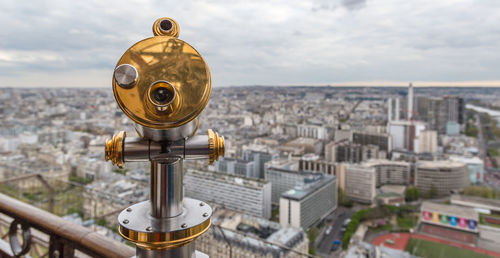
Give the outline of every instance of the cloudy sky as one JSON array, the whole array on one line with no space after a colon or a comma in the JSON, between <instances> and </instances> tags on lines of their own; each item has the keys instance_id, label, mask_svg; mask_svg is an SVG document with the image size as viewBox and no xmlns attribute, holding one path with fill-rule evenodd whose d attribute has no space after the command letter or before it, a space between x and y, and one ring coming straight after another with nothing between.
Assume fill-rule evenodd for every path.
<instances>
[{"instance_id":1,"label":"cloudy sky","mask_svg":"<svg viewBox=\"0 0 500 258\"><path fill-rule=\"evenodd\" d=\"M191 1L101 0L72 1L68 0L29 1L1 0L0 8L0 86L81 86L104 87L110 86L112 71L117 61L125 50L140 39L152 36L151 27L156 17L171 16L179 22L181 29L180 38L194 46L204 57L211 68L214 86L251 85L385 84L396 84L409 81L426 82L458 82L464 84L478 81L482 84L500 84L500 0L332 0L328 1L318 0L249 1L231 0L210 1L200 0Z\"/></svg>"}]
</instances>

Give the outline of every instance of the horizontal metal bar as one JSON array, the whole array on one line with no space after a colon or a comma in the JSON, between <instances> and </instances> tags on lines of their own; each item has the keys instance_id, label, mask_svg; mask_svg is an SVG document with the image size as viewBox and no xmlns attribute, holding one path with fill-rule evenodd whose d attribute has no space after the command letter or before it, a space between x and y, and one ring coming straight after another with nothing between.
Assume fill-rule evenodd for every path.
<instances>
[{"instance_id":1,"label":"horizontal metal bar","mask_svg":"<svg viewBox=\"0 0 500 258\"><path fill-rule=\"evenodd\" d=\"M2 194L0 194L0 212L10 217L15 218L25 223L31 227L51 236L56 236L72 244L75 249L92 256L99 257L131 257L135 255L135 249L126 245L108 238L81 226L75 224L65 220L53 214Z\"/></svg>"},{"instance_id":2,"label":"horizontal metal bar","mask_svg":"<svg viewBox=\"0 0 500 258\"><path fill-rule=\"evenodd\" d=\"M195 135L186 140L183 139L175 142L172 142L167 145L161 143L139 138L125 138L123 145L123 154L124 162L147 161L162 158L168 158L175 157L185 159L209 159L211 151L209 144L209 135Z\"/></svg>"}]
</instances>

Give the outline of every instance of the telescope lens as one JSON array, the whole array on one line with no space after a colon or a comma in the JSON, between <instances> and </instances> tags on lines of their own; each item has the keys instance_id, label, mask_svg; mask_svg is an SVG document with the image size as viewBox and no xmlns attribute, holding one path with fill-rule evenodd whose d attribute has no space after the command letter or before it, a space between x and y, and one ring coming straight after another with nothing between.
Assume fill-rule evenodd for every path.
<instances>
[{"instance_id":1,"label":"telescope lens","mask_svg":"<svg viewBox=\"0 0 500 258\"><path fill-rule=\"evenodd\" d=\"M169 82L165 81L155 81L150 87L148 91L148 98L151 104L155 106L157 110L162 111L166 111L169 105L171 105L176 97L176 93L175 89Z\"/></svg>"},{"instance_id":2,"label":"telescope lens","mask_svg":"<svg viewBox=\"0 0 500 258\"><path fill-rule=\"evenodd\" d=\"M166 32L171 30L173 26L172 22L170 20L166 19L164 20L162 20L159 25L161 30L166 31Z\"/></svg>"},{"instance_id":3,"label":"telescope lens","mask_svg":"<svg viewBox=\"0 0 500 258\"><path fill-rule=\"evenodd\" d=\"M171 99L171 95L169 91L165 88L161 87L154 90L153 97L159 104L163 104L169 102Z\"/></svg>"}]
</instances>

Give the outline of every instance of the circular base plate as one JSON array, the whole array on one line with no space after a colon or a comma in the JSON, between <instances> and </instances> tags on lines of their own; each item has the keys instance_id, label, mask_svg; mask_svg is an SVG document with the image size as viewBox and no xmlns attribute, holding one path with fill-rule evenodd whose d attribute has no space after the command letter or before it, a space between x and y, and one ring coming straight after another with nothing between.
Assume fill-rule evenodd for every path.
<instances>
[{"instance_id":1,"label":"circular base plate","mask_svg":"<svg viewBox=\"0 0 500 258\"><path fill-rule=\"evenodd\" d=\"M211 207L207 204L198 200L188 198L184 198L183 205L184 211L179 216L162 219L155 218L151 216L151 205L150 201L145 201L131 206L120 213L118 217L120 234L128 240L134 242L138 245L150 249L155 249L175 247L181 246L190 242L210 228L212 211Z\"/></svg>"}]
</instances>

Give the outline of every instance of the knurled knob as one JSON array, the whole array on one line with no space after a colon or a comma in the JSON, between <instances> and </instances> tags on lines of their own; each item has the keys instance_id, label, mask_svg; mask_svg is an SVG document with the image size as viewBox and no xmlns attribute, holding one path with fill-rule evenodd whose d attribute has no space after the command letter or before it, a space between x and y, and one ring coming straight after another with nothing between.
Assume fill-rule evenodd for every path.
<instances>
[{"instance_id":1,"label":"knurled knob","mask_svg":"<svg viewBox=\"0 0 500 258\"><path fill-rule=\"evenodd\" d=\"M106 161L111 160L112 163L120 168L123 168L124 161L123 156L123 145L126 135L125 131L121 131L116 135L114 135L112 139L106 141L105 152L105 159Z\"/></svg>"},{"instance_id":2,"label":"knurled knob","mask_svg":"<svg viewBox=\"0 0 500 258\"><path fill-rule=\"evenodd\" d=\"M224 156L225 147L224 146L224 138L223 136L219 136L218 133L214 133L211 129L208 129L207 134L208 134L209 142L209 163L211 164L215 161L219 159L219 157Z\"/></svg>"}]
</instances>

